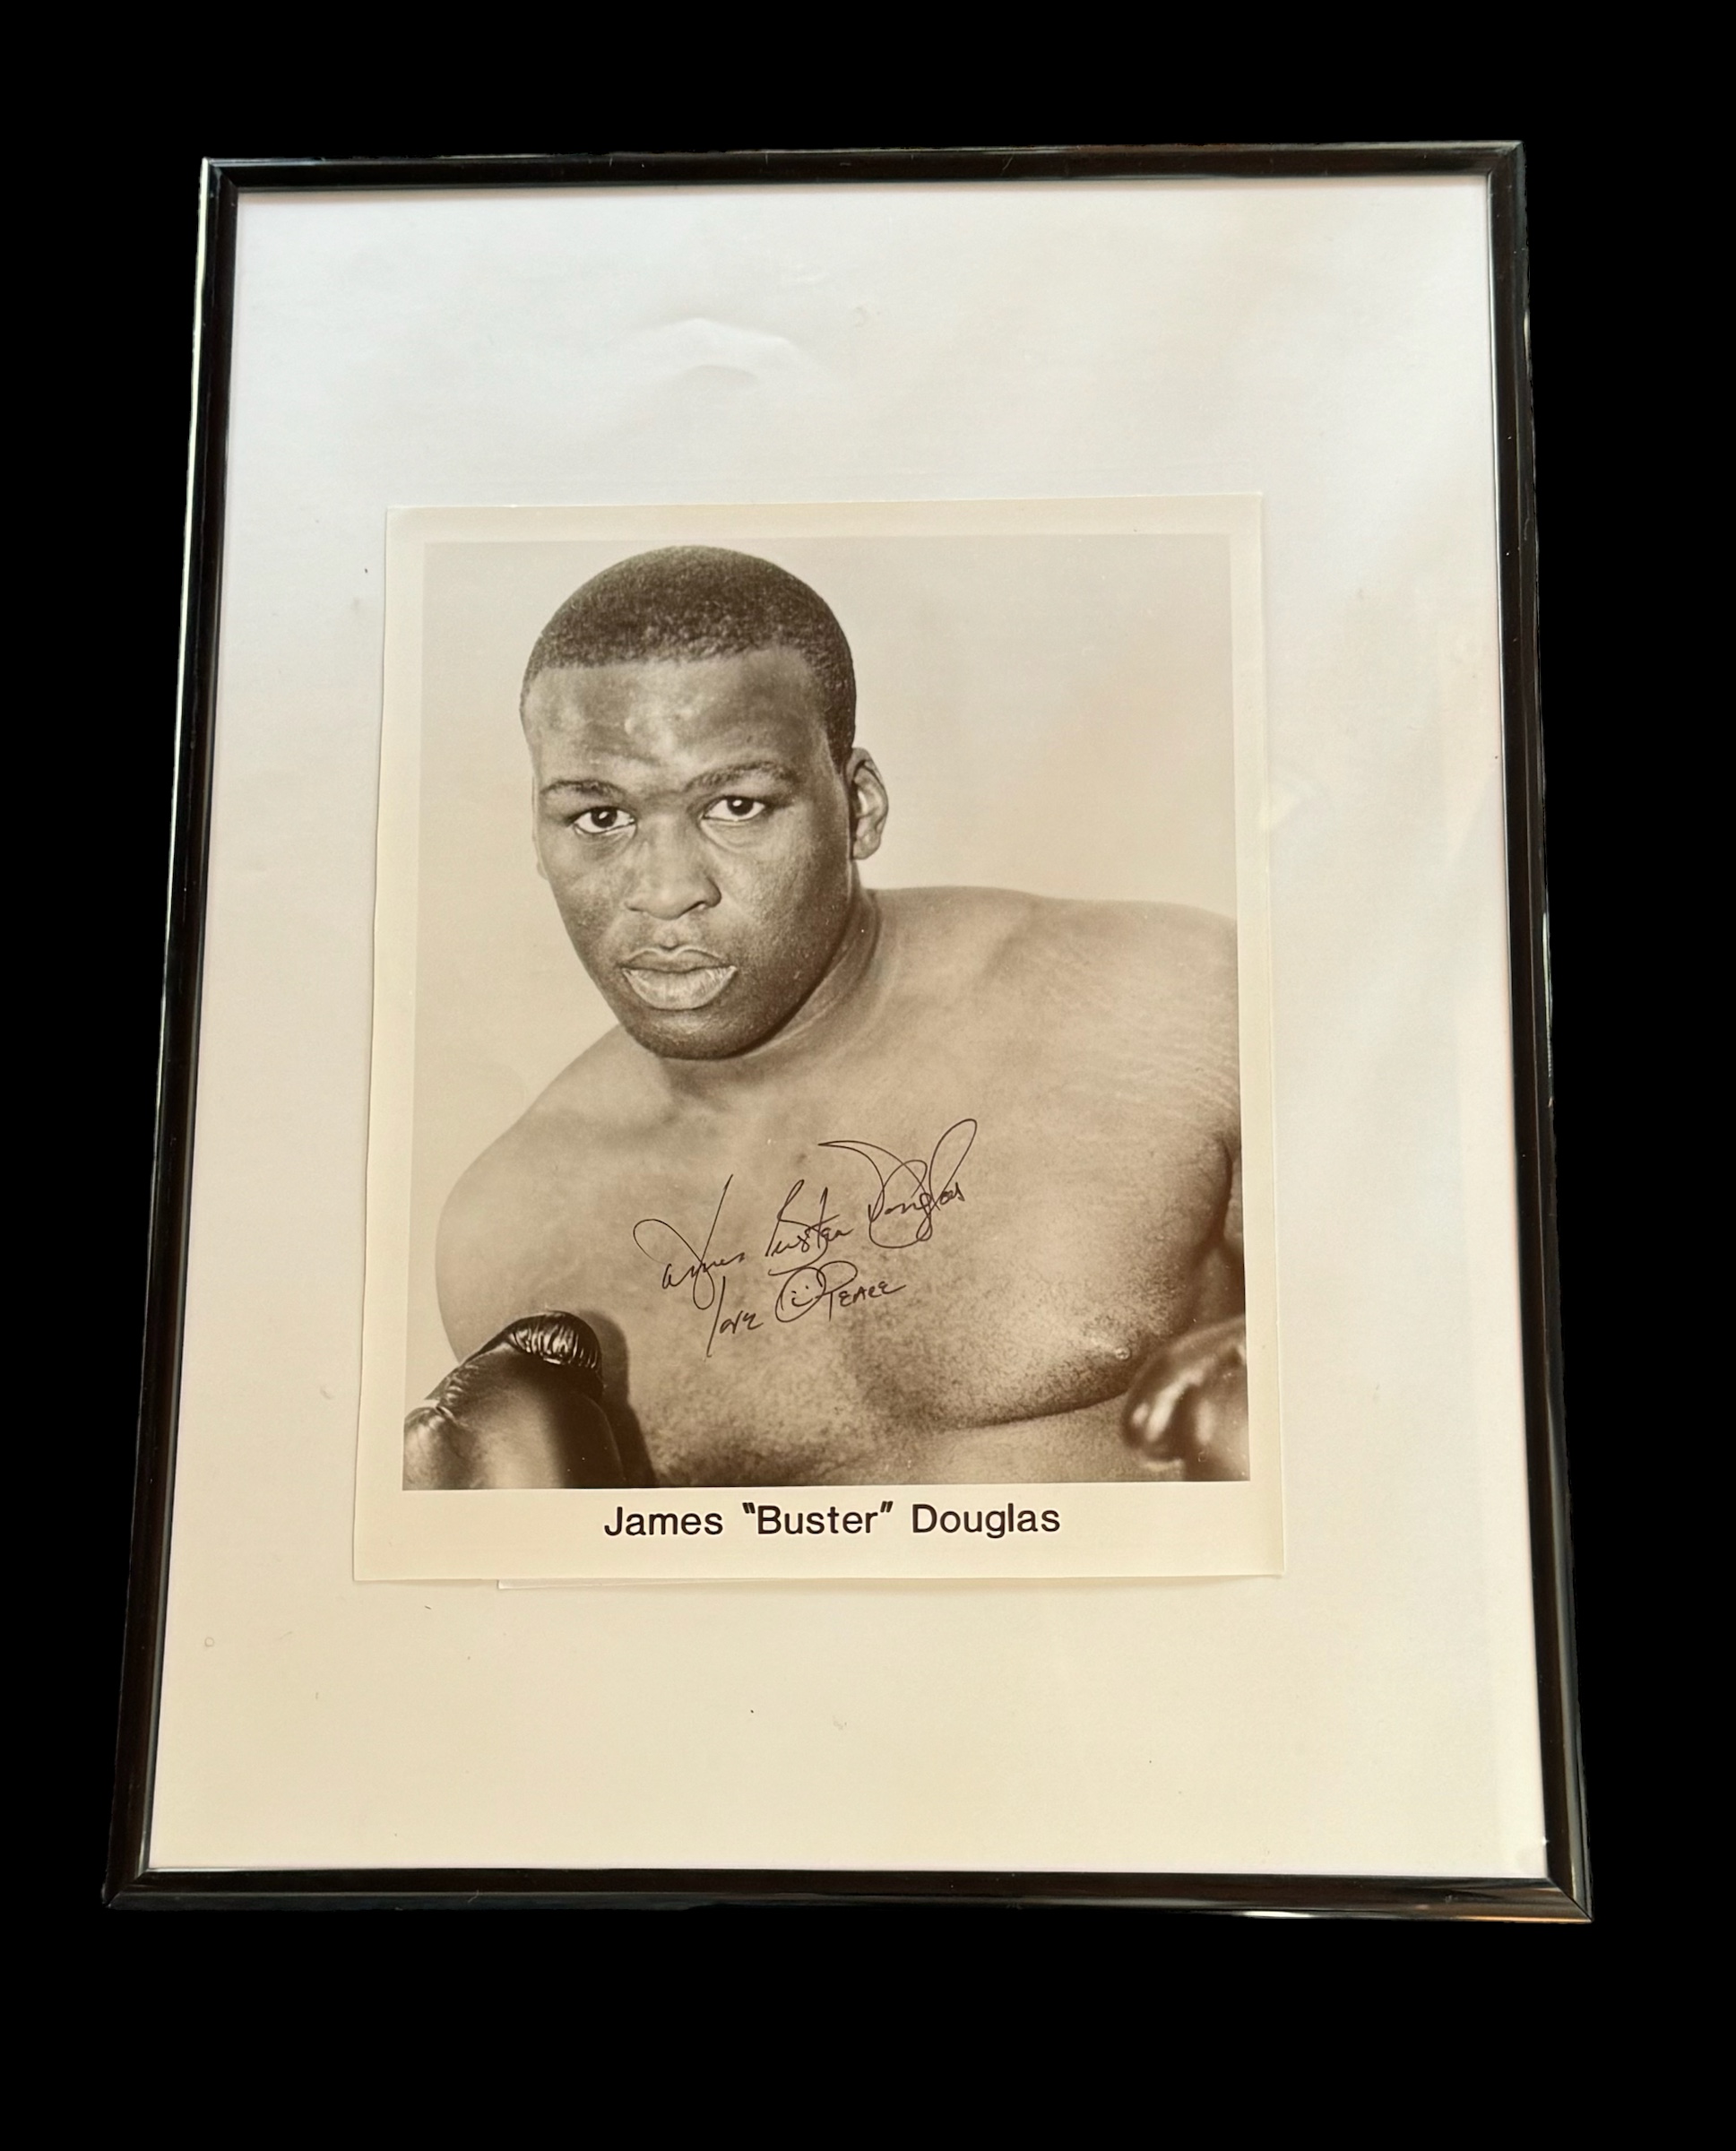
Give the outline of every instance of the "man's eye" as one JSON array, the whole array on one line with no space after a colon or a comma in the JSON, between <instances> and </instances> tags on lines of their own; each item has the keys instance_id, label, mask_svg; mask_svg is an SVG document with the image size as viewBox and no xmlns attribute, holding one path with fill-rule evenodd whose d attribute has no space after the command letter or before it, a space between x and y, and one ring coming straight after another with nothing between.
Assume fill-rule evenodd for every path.
<instances>
[{"instance_id":1,"label":"man's eye","mask_svg":"<svg viewBox=\"0 0 1736 2151\"><path fill-rule=\"evenodd\" d=\"M598 835L614 833L627 825L631 818L623 808L610 806L584 810L574 817L573 826L586 835Z\"/></svg>"},{"instance_id":2,"label":"man's eye","mask_svg":"<svg viewBox=\"0 0 1736 2151\"><path fill-rule=\"evenodd\" d=\"M768 810L766 801L744 797L730 796L715 801L706 811L704 818L738 824L762 817Z\"/></svg>"}]
</instances>

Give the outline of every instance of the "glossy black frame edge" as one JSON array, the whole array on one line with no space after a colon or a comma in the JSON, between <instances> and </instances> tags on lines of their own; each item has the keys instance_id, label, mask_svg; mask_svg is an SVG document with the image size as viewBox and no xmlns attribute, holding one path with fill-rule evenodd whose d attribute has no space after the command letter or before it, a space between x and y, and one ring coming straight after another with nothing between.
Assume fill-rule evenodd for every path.
<instances>
[{"instance_id":1,"label":"glossy black frame edge","mask_svg":"<svg viewBox=\"0 0 1736 2151\"><path fill-rule=\"evenodd\" d=\"M1110 1905L1256 1914L1583 1922L1591 1916L1575 1672L1554 1200L1542 748L1537 666L1537 581L1522 146L1504 143L748 151L408 159L211 160L204 169L183 647L141 1411L115 1799L105 1901L120 1909L500 1908L860 1904ZM1032 180L1134 177L1321 177L1429 174L1482 176L1490 186L1510 948L1524 1363L1547 1879L753 1870L169 1870L147 1866L179 1381L209 825L237 217L244 192L349 189Z\"/></svg>"}]
</instances>

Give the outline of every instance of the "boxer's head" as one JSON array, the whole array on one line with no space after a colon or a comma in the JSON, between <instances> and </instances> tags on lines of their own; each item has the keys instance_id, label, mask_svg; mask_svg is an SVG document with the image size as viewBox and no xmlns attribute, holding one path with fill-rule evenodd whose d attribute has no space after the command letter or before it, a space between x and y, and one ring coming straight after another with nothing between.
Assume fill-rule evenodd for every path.
<instances>
[{"instance_id":1,"label":"boxer's head","mask_svg":"<svg viewBox=\"0 0 1736 2151\"><path fill-rule=\"evenodd\" d=\"M767 561L718 549L687 546L643 554L603 571L561 606L538 640L528 665L521 707L533 764L536 851L574 948L625 1028L649 1050L674 1058L717 1059L745 1051L776 1032L811 994L838 951L856 891L856 861L877 849L888 801L872 759L853 746L855 688L850 650L832 612L808 586Z\"/></svg>"}]
</instances>

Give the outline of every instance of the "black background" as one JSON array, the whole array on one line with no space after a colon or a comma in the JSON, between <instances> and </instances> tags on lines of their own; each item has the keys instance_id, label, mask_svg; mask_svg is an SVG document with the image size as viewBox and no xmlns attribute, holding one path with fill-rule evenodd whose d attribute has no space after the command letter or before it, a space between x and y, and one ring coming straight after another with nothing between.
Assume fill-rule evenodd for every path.
<instances>
[{"instance_id":1,"label":"black background","mask_svg":"<svg viewBox=\"0 0 1736 2151\"><path fill-rule=\"evenodd\" d=\"M1604 1224L1622 1177L1609 1145L1607 982L1611 950L1623 939L1602 832L1613 728L1633 722L1617 684L1608 598L1611 417L1639 330L1611 304L1610 220L1593 206L1585 143L1542 126L1541 93L1481 96L1424 114L1375 103L1363 111L1103 109L972 112L971 128L814 126L800 134L745 110L679 131L655 105L609 126L544 105L534 117L416 116L406 94L364 117L293 113L238 80L229 91L151 99L54 171L47 326L23 410L42 409L50 470L39 495L51 537L30 562L46 606L71 600L65 631L48 649L49 706L73 678L99 675L94 711L73 696L71 736L98 742L96 790L74 808L75 845L50 863L49 885L69 924L48 953L82 1042L50 1090L65 1099L70 1180L89 1191L73 1214L55 1201L42 1229L84 1318L76 1339L77 1520L44 1550L65 1614L50 1662L32 1810L45 1849L39 1868L56 1929L99 1960L143 1965L170 1948L229 1955L237 1922L256 1933L263 1914L120 1914L100 1908L124 1600L150 1166L175 695L199 161L203 153L254 156L1155 141L1527 140L1564 1317L1596 1924L1576 1930L1333 1928L1333 1949L1377 1950L1383 1933L1412 1965L1517 1960L1569 1986L1645 1906L1630 1885L1608 1722L1627 1636L1610 1567L1620 1558L1600 1523L1633 1436L1624 1367L1602 1310L1612 1256ZM1225 1946L1314 1957L1328 1927L1167 1914L1023 1914L1021 1949L1054 1970L1080 1957L1078 1922L1134 1924L1155 1966L1216 1961ZM937 1913L861 1913L856 1927L920 1917L929 1931ZM965 1924L1006 1936L1006 1915L988 1911ZM49 795L41 826L60 828L65 790ZM687 1915L736 1931L751 1912ZM39 1496L65 1499L51 1472Z\"/></svg>"}]
</instances>

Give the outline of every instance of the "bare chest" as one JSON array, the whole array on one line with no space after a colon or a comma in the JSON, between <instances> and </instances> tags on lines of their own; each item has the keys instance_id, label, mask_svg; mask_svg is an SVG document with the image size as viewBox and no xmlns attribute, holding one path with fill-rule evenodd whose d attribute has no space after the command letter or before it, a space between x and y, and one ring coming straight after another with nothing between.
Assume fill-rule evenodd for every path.
<instances>
[{"instance_id":1,"label":"bare chest","mask_svg":"<svg viewBox=\"0 0 1736 2151\"><path fill-rule=\"evenodd\" d=\"M629 1154L580 1162L551 1185L533 1239L540 1252L534 1296L590 1315L611 1332L618 1388L638 1421L660 1477L677 1483L849 1483L922 1477L927 1457L960 1431L1065 1414L1121 1394L1139 1360L1195 1316L1203 1254L1221 1221L1225 1169L1221 1147L1182 1112L1122 1112L1052 1093L1041 1110L988 1079L968 1088L886 1077L846 1098L805 1095L777 1114L673 1134Z\"/></svg>"}]
</instances>

